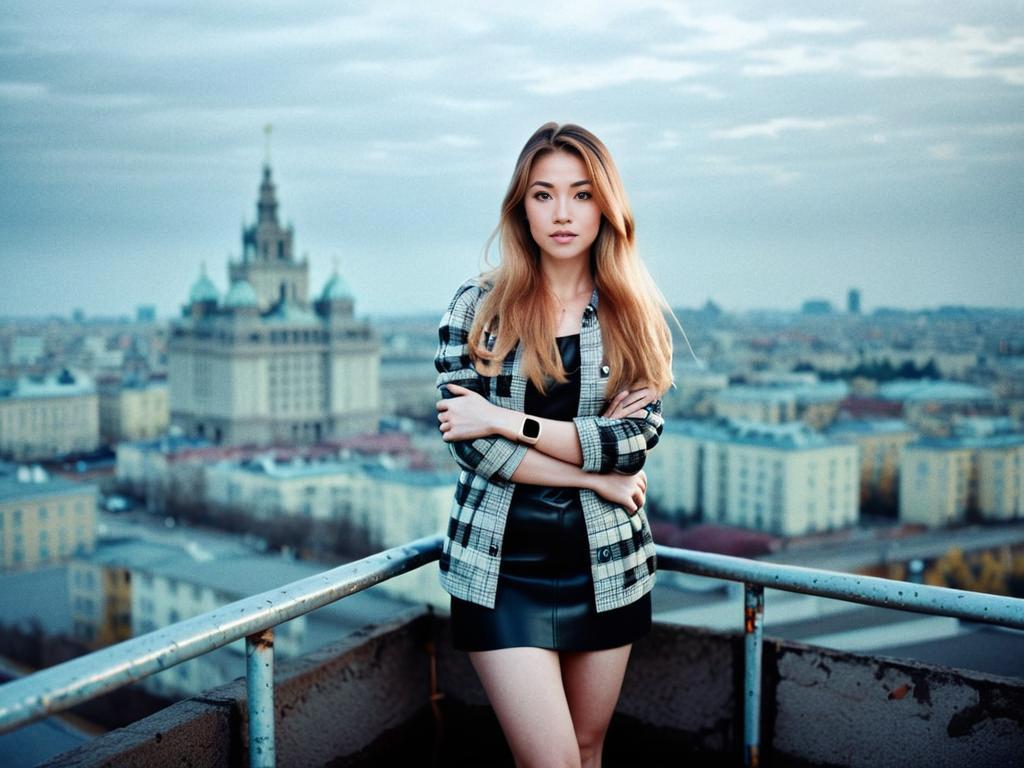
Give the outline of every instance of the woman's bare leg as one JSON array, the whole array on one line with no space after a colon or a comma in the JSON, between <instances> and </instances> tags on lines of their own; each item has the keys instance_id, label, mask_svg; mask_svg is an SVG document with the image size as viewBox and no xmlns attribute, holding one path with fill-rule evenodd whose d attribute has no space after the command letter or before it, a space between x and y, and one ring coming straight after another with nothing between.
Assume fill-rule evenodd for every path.
<instances>
[{"instance_id":1,"label":"woman's bare leg","mask_svg":"<svg viewBox=\"0 0 1024 768\"><path fill-rule=\"evenodd\" d=\"M604 739L619 696L632 644L628 644L620 647L596 651L560 652L561 667L565 693L573 724L583 768L600 768Z\"/></svg>"},{"instance_id":2,"label":"woman's bare leg","mask_svg":"<svg viewBox=\"0 0 1024 768\"><path fill-rule=\"evenodd\" d=\"M574 727L563 687L558 651L532 647L516 647L489 651L469 652L469 658L481 681L518 765L522 768L580 768L580 759Z\"/></svg>"}]
</instances>

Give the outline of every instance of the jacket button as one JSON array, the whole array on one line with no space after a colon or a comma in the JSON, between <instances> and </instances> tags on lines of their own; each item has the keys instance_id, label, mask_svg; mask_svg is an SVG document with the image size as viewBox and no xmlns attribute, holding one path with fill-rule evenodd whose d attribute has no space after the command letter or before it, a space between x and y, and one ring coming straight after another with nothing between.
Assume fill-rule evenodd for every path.
<instances>
[{"instance_id":1,"label":"jacket button","mask_svg":"<svg viewBox=\"0 0 1024 768\"><path fill-rule=\"evenodd\" d=\"M611 557L611 552L610 547L605 547L601 548L599 552L599 562L607 562Z\"/></svg>"},{"instance_id":2,"label":"jacket button","mask_svg":"<svg viewBox=\"0 0 1024 768\"><path fill-rule=\"evenodd\" d=\"M593 309L592 305L588 304L585 308L584 310L584 314L589 316L593 311Z\"/></svg>"},{"instance_id":3,"label":"jacket button","mask_svg":"<svg viewBox=\"0 0 1024 768\"><path fill-rule=\"evenodd\" d=\"M498 553L498 548L496 544L491 544L490 547L489 552L491 556L496 556Z\"/></svg>"},{"instance_id":4,"label":"jacket button","mask_svg":"<svg viewBox=\"0 0 1024 768\"><path fill-rule=\"evenodd\" d=\"M601 375L604 376L608 376L610 372L610 367L606 364L601 366L600 371Z\"/></svg>"}]
</instances>

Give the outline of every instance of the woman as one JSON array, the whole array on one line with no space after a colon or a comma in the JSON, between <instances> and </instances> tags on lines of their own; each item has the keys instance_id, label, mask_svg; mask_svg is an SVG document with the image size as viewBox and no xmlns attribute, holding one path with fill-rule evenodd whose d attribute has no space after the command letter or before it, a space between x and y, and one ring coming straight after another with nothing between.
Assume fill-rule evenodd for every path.
<instances>
[{"instance_id":1,"label":"woman","mask_svg":"<svg viewBox=\"0 0 1024 768\"><path fill-rule=\"evenodd\" d=\"M644 506L647 480L641 467L663 430L660 396L671 386L671 336L661 310L669 308L635 252L633 218L616 167L602 141L579 125L549 123L538 129L523 148L503 202L500 223L488 243L501 232L501 263L496 269L461 284L440 324L437 359L439 430L462 469L440 560L440 583L450 593L453 646L468 652L519 765L599 766L604 738L619 694L632 642L649 631L656 558Z\"/></svg>"}]
</instances>

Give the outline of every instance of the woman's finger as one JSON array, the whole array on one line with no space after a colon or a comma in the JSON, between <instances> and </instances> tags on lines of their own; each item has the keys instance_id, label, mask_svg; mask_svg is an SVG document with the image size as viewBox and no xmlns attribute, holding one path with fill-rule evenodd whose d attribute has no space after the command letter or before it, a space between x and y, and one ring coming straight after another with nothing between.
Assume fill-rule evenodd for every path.
<instances>
[{"instance_id":1,"label":"woman's finger","mask_svg":"<svg viewBox=\"0 0 1024 768\"><path fill-rule=\"evenodd\" d=\"M628 394L628 390L622 390L613 397L605 411L606 412L602 415L607 418L615 418L615 412L622 399Z\"/></svg>"},{"instance_id":2,"label":"woman's finger","mask_svg":"<svg viewBox=\"0 0 1024 768\"><path fill-rule=\"evenodd\" d=\"M629 408L637 403L643 402L645 398L649 396L649 390L645 388L637 390L630 391L627 397L623 399L622 407L625 409Z\"/></svg>"},{"instance_id":3,"label":"woman's finger","mask_svg":"<svg viewBox=\"0 0 1024 768\"><path fill-rule=\"evenodd\" d=\"M651 403L656 399L656 394L653 390L645 388L634 393L623 405L623 410L631 411L642 408Z\"/></svg>"}]
</instances>

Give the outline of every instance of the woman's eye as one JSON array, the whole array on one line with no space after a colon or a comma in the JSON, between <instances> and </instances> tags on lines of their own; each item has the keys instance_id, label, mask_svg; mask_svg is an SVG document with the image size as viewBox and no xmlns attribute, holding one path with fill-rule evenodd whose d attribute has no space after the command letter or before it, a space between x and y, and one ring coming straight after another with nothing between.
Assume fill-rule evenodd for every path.
<instances>
[{"instance_id":1,"label":"woman's eye","mask_svg":"<svg viewBox=\"0 0 1024 768\"><path fill-rule=\"evenodd\" d=\"M548 196L548 193L541 191L543 192L539 192L534 195L535 199L542 199L542 196Z\"/></svg>"},{"instance_id":2,"label":"woman's eye","mask_svg":"<svg viewBox=\"0 0 1024 768\"><path fill-rule=\"evenodd\" d=\"M586 196L581 199L588 200L592 197L592 196L590 192L586 191L582 191L577 194L580 195Z\"/></svg>"}]
</instances>

